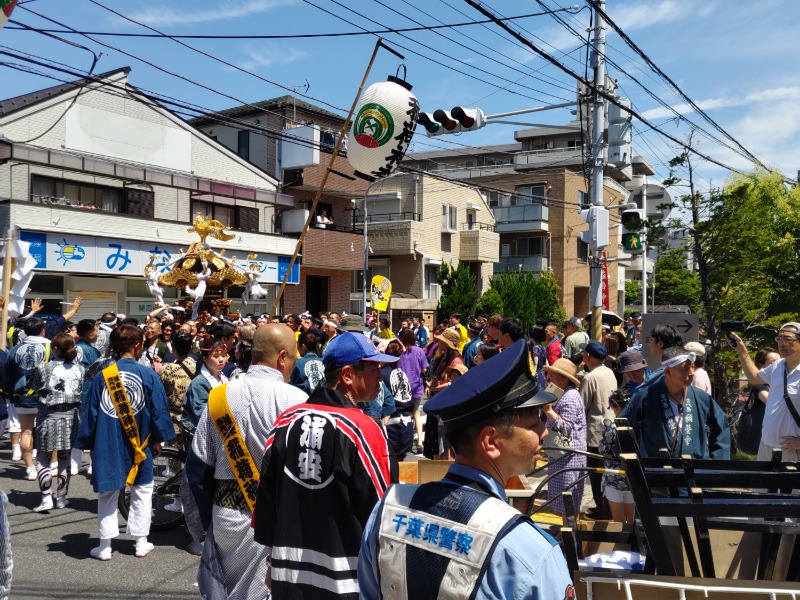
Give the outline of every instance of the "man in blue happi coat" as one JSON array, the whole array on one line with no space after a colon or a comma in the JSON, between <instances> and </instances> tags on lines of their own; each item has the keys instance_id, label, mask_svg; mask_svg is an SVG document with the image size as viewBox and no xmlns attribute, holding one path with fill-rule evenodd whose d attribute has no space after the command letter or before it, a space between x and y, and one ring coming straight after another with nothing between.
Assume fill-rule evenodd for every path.
<instances>
[{"instance_id":1,"label":"man in blue happi coat","mask_svg":"<svg viewBox=\"0 0 800 600\"><path fill-rule=\"evenodd\" d=\"M663 351L662 358L663 378L646 388L644 394L636 393L619 417L625 418L633 429L639 445L639 454L644 457L658 457L660 449L666 448L674 458L687 454L697 459L730 459L730 433L726 416L722 410L709 394L691 385L695 369L694 365L695 355L679 347L670 347Z\"/></svg>"},{"instance_id":2,"label":"man in blue happi coat","mask_svg":"<svg viewBox=\"0 0 800 600\"><path fill-rule=\"evenodd\" d=\"M125 393L127 406L123 405L123 413L133 413L138 444L144 452L144 460L135 467L133 443L127 438L118 413L116 401L110 395L106 369L95 377L88 390L85 412L86 418L82 421L76 442L76 447L93 451L92 474L91 480L94 491L98 493L98 518L100 545L91 551L91 556L100 560L112 559L111 539L119 535L117 511L118 493L126 486L126 482L132 475L130 510L127 522L127 533L136 538L135 556L144 557L155 547L147 539L150 530L153 487L153 458L161 452L161 443L172 440L175 436L164 386L155 371L137 363L144 349L143 331L132 325L121 325L111 340L119 360L108 368L116 367Z\"/></svg>"}]
</instances>

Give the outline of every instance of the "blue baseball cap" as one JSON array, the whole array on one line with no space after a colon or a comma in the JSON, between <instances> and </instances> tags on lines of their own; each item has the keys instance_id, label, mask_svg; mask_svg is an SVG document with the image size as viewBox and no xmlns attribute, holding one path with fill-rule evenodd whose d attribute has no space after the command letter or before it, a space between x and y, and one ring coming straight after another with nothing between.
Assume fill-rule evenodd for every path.
<instances>
[{"instance_id":1,"label":"blue baseball cap","mask_svg":"<svg viewBox=\"0 0 800 600\"><path fill-rule=\"evenodd\" d=\"M477 424L502 411L511 409L540 406L555 402L558 398L538 387L536 373L525 339L521 339L497 355L472 368L444 390L433 396L424 406L425 414L438 415L449 432L460 431Z\"/></svg>"},{"instance_id":2,"label":"blue baseball cap","mask_svg":"<svg viewBox=\"0 0 800 600\"><path fill-rule=\"evenodd\" d=\"M394 363L400 358L378 352L373 344L362 333L343 332L332 339L324 351L323 363L326 370L339 368L360 361L364 361L384 363Z\"/></svg>"},{"instance_id":3,"label":"blue baseball cap","mask_svg":"<svg viewBox=\"0 0 800 600\"><path fill-rule=\"evenodd\" d=\"M590 341L586 346L584 350L591 356L597 359L605 359L608 353L605 345L597 341Z\"/></svg>"}]
</instances>

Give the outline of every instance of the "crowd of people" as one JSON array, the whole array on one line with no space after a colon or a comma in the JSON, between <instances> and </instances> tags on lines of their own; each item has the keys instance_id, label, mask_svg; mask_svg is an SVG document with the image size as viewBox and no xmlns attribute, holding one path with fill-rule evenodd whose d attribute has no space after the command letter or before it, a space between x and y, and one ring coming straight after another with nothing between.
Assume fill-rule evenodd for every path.
<instances>
[{"instance_id":1,"label":"crowd of people","mask_svg":"<svg viewBox=\"0 0 800 600\"><path fill-rule=\"evenodd\" d=\"M604 326L602 341L591 340L581 319L574 316L561 323L543 319L528 331L515 316L451 316L429 329L419 315L400 320L394 332L388 318L331 313L188 320L165 304L140 321L111 313L71 323L82 303L78 297L63 316L47 321L38 318L39 301L9 329L10 350L1 354L5 402L0 402L0 420L11 436L12 460L23 462L26 480L37 481L41 500L34 512L57 510L68 505L69 479L85 467L98 498L97 544L90 556L105 561L113 559L112 540L118 536L117 501L120 490L131 487L127 533L136 539L135 555L143 558L155 548L149 539L155 459L167 444L188 452L180 494L167 509L185 514L187 551L201 556L197 579L203 598L378 598L402 588L404 597L426 597L452 579L445 574L457 564L476 575L460 577L458 596L568 598L571 582L556 542L505 504L504 485L511 476L531 473L544 445L548 460L548 510L565 515L562 491L572 490L576 515L633 522L634 502L624 474L589 473L594 509L583 511L584 479L590 468L616 464L616 417L625 418L632 427L642 456L656 456L664 447L674 456L728 459L731 446L728 418L712 398L708 375L703 371L704 345L685 341L671 326L659 325L649 332L649 351L661 367L651 372L642 353L641 315L617 330ZM785 460L799 460L800 421L792 411L800 390L800 324L787 323L777 335L778 350L762 349L753 363L741 338L731 336L757 400L765 406L760 460L781 447ZM454 462L442 483L398 487L398 464L411 454ZM405 569L411 562L420 569L413 578Z\"/></svg>"}]
</instances>

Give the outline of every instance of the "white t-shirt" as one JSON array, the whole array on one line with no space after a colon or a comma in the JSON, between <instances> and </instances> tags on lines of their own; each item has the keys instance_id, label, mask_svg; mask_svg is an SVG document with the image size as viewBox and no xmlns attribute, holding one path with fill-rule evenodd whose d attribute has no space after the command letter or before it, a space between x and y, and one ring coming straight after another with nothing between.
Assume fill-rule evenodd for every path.
<instances>
[{"instance_id":1,"label":"white t-shirt","mask_svg":"<svg viewBox=\"0 0 800 600\"><path fill-rule=\"evenodd\" d=\"M325 227L331 223L331 222L327 217L327 216L318 215L316 218L318 228L327 228Z\"/></svg>"},{"instance_id":2,"label":"white t-shirt","mask_svg":"<svg viewBox=\"0 0 800 600\"><path fill-rule=\"evenodd\" d=\"M784 400L784 387L783 380L786 361L781 359L759 371L758 376L770 386L766 406L762 430L762 442L774 448L779 448L782 436L800 436L800 429L795 422ZM788 392L795 408L800 414L800 365L788 373Z\"/></svg>"}]
</instances>

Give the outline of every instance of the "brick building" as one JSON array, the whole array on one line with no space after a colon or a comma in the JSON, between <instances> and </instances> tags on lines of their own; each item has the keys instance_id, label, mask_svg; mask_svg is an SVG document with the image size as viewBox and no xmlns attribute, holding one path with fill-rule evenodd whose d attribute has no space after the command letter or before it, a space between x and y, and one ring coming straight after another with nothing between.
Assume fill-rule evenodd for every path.
<instances>
[{"instance_id":1,"label":"brick building","mask_svg":"<svg viewBox=\"0 0 800 600\"><path fill-rule=\"evenodd\" d=\"M340 115L288 95L201 116L188 122L278 180L279 189L293 198L292 206L282 208L275 216L274 229L288 236L299 237L307 218L344 121ZM287 288L283 297L283 313L303 311L308 308L313 314L323 310L350 311L349 299L353 282L359 278L363 263L363 230L357 220L354 199L363 198L368 182L353 176L353 169L345 157L344 147L337 156L301 250L302 267L298 286ZM324 211L334 223L323 228L316 227L316 219Z\"/></svg>"}]
</instances>

